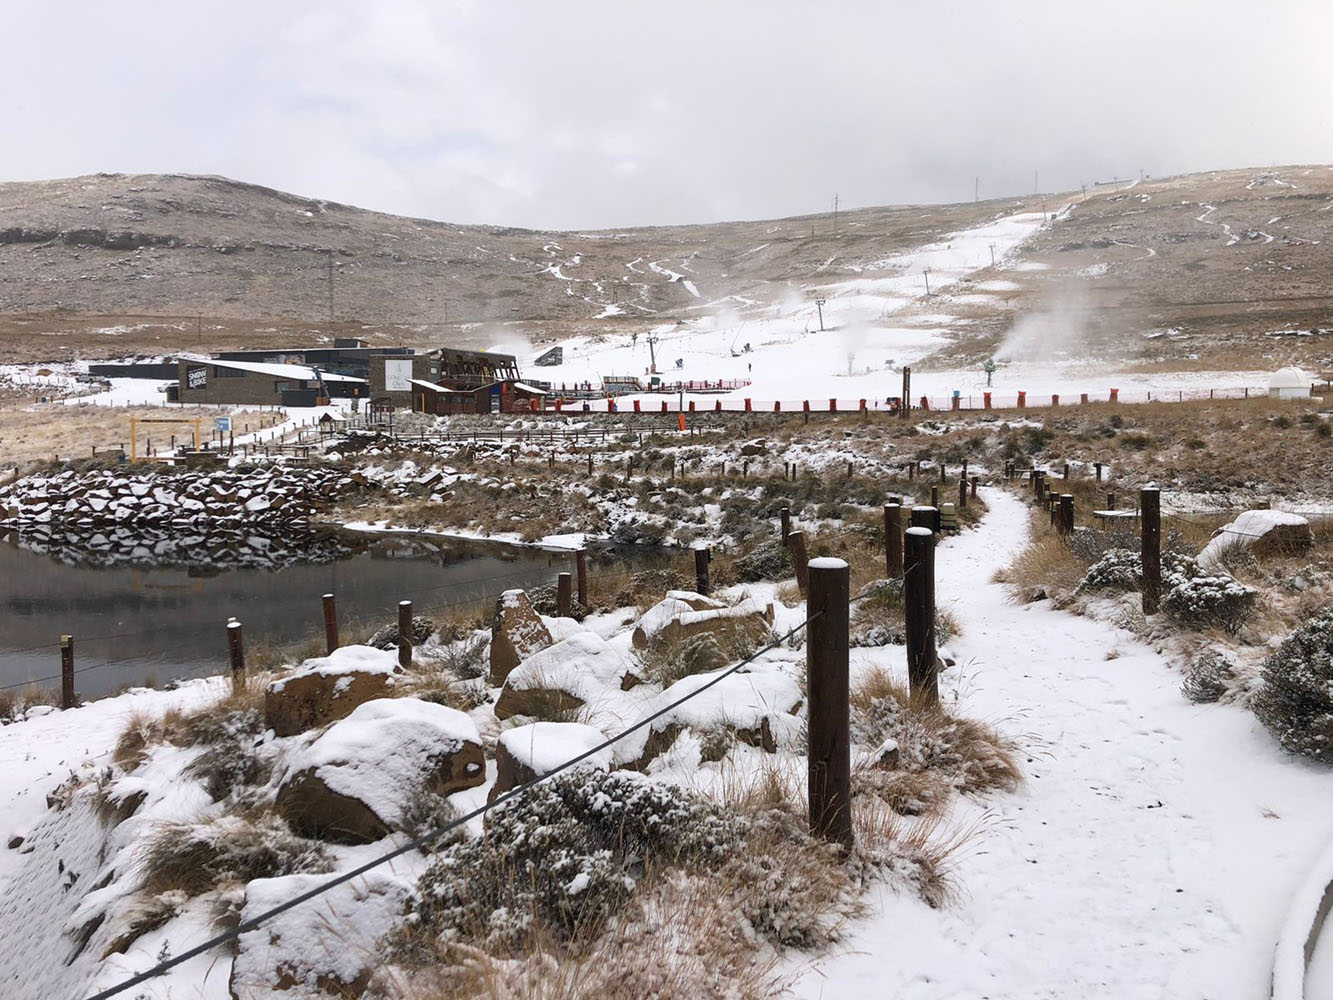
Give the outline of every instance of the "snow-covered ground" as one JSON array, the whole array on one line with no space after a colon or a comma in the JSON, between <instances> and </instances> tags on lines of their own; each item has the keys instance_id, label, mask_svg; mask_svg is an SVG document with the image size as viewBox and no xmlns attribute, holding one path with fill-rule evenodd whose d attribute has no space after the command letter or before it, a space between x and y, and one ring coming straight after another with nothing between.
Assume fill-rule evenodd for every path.
<instances>
[{"instance_id":1,"label":"snow-covered ground","mask_svg":"<svg viewBox=\"0 0 1333 1000\"><path fill-rule=\"evenodd\" d=\"M939 599L958 617L963 631L952 647L962 669L953 679L965 714L994 720L1009 734L1025 733L1030 750L1023 789L960 805L950 820L960 829L979 828L956 867L963 898L939 911L895 893L880 894L876 916L854 929L845 953L805 969L796 990L797 997L989 998L1194 997L1249 999L1268 995L1273 952L1289 900L1333 835L1333 822L1322 805L1333 793L1333 771L1282 752L1249 711L1230 706L1192 705L1179 693L1180 676L1153 650L1107 624L1052 610L1048 605L1014 606L999 584L986 583L1023 542L1028 509L1009 495L989 490L990 513L980 528L951 542L937 561Z\"/></svg>"},{"instance_id":2,"label":"snow-covered ground","mask_svg":"<svg viewBox=\"0 0 1333 1000\"><path fill-rule=\"evenodd\" d=\"M1041 215L1026 212L953 234L944 241L861 264L840 263L840 275L820 269L788 288L777 302L766 304L736 297L701 301L647 333L613 333L580 336L563 341L563 365L537 368L532 362L551 345L519 353L520 364L530 375L559 387L600 386L603 376L630 376L646 381L653 356L664 382L737 380L750 384L722 393L683 395L709 408L719 396L734 401L750 397L756 409L770 409L775 401L790 409L809 399L819 409L828 398L882 400L901 393L901 369L944 346L967 323L949 310L995 304L1021 286L1001 278L959 284L982 269L1028 269L1044 265L1014 260L1013 252L1044 224ZM1081 393L1102 401L1116 388L1124 402L1176 398L1179 393L1233 392L1265 385L1269 373L1252 371L1136 372L1130 367L1088 363L1074 347L1068 357L1059 356L1060 345L1043 342L1042 360L1003 363L993 379L994 406L1013 406L1020 391L1027 393L1028 406L1046 406L1057 393L1064 402L1077 402ZM912 397L928 396L936 408L957 392L966 406L981 407L987 380L980 368L913 371ZM621 397L617 405L627 410L635 399L655 410L665 400L674 411L679 397L651 394Z\"/></svg>"}]
</instances>

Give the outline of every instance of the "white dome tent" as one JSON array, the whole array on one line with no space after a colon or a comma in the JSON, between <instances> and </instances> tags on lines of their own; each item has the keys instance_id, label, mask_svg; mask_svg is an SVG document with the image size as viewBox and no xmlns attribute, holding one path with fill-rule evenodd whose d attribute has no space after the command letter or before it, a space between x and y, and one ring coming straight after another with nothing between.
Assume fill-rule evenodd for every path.
<instances>
[{"instance_id":1,"label":"white dome tent","mask_svg":"<svg viewBox=\"0 0 1333 1000\"><path fill-rule=\"evenodd\" d=\"M1309 398L1313 378L1300 368L1288 366L1280 369L1271 376L1269 382L1269 397L1275 399Z\"/></svg>"}]
</instances>

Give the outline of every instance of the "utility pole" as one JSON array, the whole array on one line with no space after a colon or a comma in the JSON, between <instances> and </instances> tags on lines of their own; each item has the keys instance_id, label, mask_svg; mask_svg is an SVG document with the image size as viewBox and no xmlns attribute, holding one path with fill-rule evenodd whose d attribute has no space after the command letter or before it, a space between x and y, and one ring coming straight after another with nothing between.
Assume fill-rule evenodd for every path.
<instances>
[{"instance_id":1,"label":"utility pole","mask_svg":"<svg viewBox=\"0 0 1333 1000\"><path fill-rule=\"evenodd\" d=\"M923 276L925 280L925 293L928 298L931 293L929 283L929 279L930 267L923 267Z\"/></svg>"},{"instance_id":2,"label":"utility pole","mask_svg":"<svg viewBox=\"0 0 1333 1000\"><path fill-rule=\"evenodd\" d=\"M650 333L647 338L647 342L650 349L650 374L657 374L655 358L655 346L658 341L656 334Z\"/></svg>"},{"instance_id":3,"label":"utility pole","mask_svg":"<svg viewBox=\"0 0 1333 1000\"><path fill-rule=\"evenodd\" d=\"M974 202L979 202L979 176L977 176L974 181Z\"/></svg>"},{"instance_id":4,"label":"utility pole","mask_svg":"<svg viewBox=\"0 0 1333 1000\"><path fill-rule=\"evenodd\" d=\"M818 298L814 301L816 302L819 318L819 327L821 332L825 331L824 323L822 315L822 307L826 302L826 298Z\"/></svg>"},{"instance_id":5,"label":"utility pole","mask_svg":"<svg viewBox=\"0 0 1333 1000\"><path fill-rule=\"evenodd\" d=\"M839 202L838 195L835 191L833 203L833 233L836 237L837 231L837 226L838 206Z\"/></svg>"},{"instance_id":6,"label":"utility pole","mask_svg":"<svg viewBox=\"0 0 1333 1000\"><path fill-rule=\"evenodd\" d=\"M995 266L995 243L991 242L989 246L991 265L993 269Z\"/></svg>"},{"instance_id":7,"label":"utility pole","mask_svg":"<svg viewBox=\"0 0 1333 1000\"><path fill-rule=\"evenodd\" d=\"M1039 193L1039 185L1038 180L1039 174L1038 170L1034 170L1034 196Z\"/></svg>"},{"instance_id":8,"label":"utility pole","mask_svg":"<svg viewBox=\"0 0 1333 1000\"><path fill-rule=\"evenodd\" d=\"M331 247L328 251L327 291L328 299L329 329L331 338L336 336L334 325L333 272L333 250Z\"/></svg>"},{"instance_id":9,"label":"utility pole","mask_svg":"<svg viewBox=\"0 0 1333 1000\"><path fill-rule=\"evenodd\" d=\"M197 325L196 329L197 335L197 343L202 347L202 315L200 312L197 316Z\"/></svg>"}]
</instances>

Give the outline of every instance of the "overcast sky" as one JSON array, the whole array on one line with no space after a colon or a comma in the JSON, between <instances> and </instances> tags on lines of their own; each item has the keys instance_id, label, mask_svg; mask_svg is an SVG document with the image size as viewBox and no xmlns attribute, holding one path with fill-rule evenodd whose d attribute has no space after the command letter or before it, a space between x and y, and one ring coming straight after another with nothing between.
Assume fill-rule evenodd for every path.
<instances>
[{"instance_id":1,"label":"overcast sky","mask_svg":"<svg viewBox=\"0 0 1333 1000\"><path fill-rule=\"evenodd\" d=\"M212 173L390 212L455 221L549 228L588 228L795 215L829 210L836 192L844 206L971 199L977 176L982 197L1031 192L1037 169L1042 190L1068 190L1095 179L1277 163L1333 162L1333 0L1167 0L1116 2L724 2L448 2L297 0L172 2L0 0L5 36L5 87L0 99L0 180L29 180L104 171Z\"/></svg>"}]
</instances>

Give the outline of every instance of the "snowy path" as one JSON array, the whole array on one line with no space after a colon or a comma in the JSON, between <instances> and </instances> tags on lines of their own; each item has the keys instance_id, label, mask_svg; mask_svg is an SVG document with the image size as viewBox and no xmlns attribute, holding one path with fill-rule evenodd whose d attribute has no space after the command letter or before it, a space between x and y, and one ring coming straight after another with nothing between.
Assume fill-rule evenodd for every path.
<instances>
[{"instance_id":1,"label":"snowy path","mask_svg":"<svg viewBox=\"0 0 1333 1000\"><path fill-rule=\"evenodd\" d=\"M1179 693L1180 676L1152 650L1106 624L1054 611L1044 604L1017 608L990 578L1025 538L1027 508L1008 494L989 491L990 514L980 528L948 543L938 554L938 593L962 623L964 635L953 645L962 673L949 672L966 714L995 721L1030 747L1025 788L960 805L953 820L983 825L956 868L963 898L940 912L886 890L873 917L855 929L845 952L804 973L795 990L798 997L989 998L1255 998L1267 996L1272 953L1289 895L1333 833L1326 804L1333 793L1333 772L1283 755L1250 714L1238 708L1190 705Z\"/></svg>"}]
</instances>

